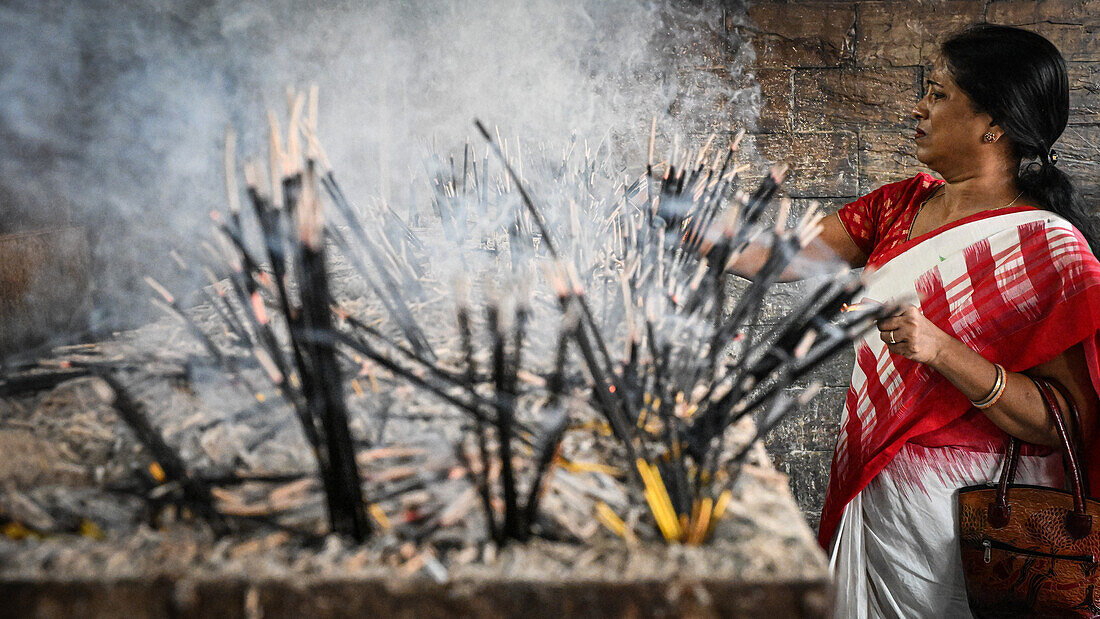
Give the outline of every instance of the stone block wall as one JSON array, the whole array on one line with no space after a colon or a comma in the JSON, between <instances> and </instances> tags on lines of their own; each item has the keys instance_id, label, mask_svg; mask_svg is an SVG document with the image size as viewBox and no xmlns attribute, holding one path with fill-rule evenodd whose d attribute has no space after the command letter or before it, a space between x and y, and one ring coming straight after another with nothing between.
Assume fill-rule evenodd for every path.
<instances>
[{"instance_id":1,"label":"stone block wall","mask_svg":"<svg viewBox=\"0 0 1100 619\"><path fill-rule=\"evenodd\" d=\"M788 162L793 168L786 189L798 208L815 199L830 211L887 182L904 179L923 169L913 154L911 109L920 97L927 68L941 38L968 24L982 21L1019 26L1039 32L1054 42L1069 62L1071 94L1070 126L1056 146L1061 162L1088 198L1100 204L1100 0L1065 0L813 1L763 1L752 4L745 35L751 38L756 55L754 73L763 93L764 107L747 141L764 160ZM812 527L816 529L838 422L852 365L850 352L817 373L826 388L808 409L775 429L766 442L777 466L790 475L793 492ZM774 295L772 315L778 315L805 291L805 284L789 284Z\"/></svg>"}]
</instances>

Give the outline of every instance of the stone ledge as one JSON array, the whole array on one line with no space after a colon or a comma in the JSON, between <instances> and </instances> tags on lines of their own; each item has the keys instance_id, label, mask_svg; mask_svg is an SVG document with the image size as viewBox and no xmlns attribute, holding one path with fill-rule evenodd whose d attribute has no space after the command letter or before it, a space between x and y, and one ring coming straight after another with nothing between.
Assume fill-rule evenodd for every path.
<instances>
[{"instance_id":1,"label":"stone ledge","mask_svg":"<svg viewBox=\"0 0 1100 619\"><path fill-rule=\"evenodd\" d=\"M833 593L826 559L805 524L789 490L787 476L775 471L758 442L733 489L733 497L709 544L696 547L649 542L633 545L609 538L587 546L539 540L508 546L484 562L451 563L435 572L438 581L391 565L375 545L354 546L331 536L321 546L274 540L269 537L214 540L181 524L164 530L146 529L100 541L73 535L17 542L0 538L0 618L84 616L139 618L152 617L332 617L377 616L432 617L455 616L532 617L572 615L828 617Z\"/></svg>"},{"instance_id":2,"label":"stone ledge","mask_svg":"<svg viewBox=\"0 0 1100 619\"><path fill-rule=\"evenodd\" d=\"M149 617L297 618L358 617L380 616L416 618L466 616L493 617L630 616L711 616L828 617L832 599L829 581L823 577L815 580L744 582L702 580L693 582L645 580L620 582L568 581L549 584L535 581L490 582L454 581L441 585L428 581L398 583L384 579L276 580L251 583L242 580L154 581L45 581L0 583L0 598L6 599L0 617L43 617L88 616L139 619Z\"/></svg>"}]
</instances>

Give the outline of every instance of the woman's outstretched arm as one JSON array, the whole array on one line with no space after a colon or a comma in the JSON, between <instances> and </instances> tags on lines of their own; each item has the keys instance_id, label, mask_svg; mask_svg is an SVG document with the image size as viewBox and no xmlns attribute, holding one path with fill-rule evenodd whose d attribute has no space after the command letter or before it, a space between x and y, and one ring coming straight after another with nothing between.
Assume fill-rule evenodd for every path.
<instances>
[{"instance_id":1,"label":"woman's outstretched arm","mask_svg":"<svg viewBox=\"0 0 1100 619\"><path fill-rule=\"evenodd\" d=\"M821 220L822 232L793 260L780 277L780 281L794 281L820 274L823 266L838 260L854 268L862 267L866 263L867 257L856 245L844 228L838 215L832 214ZM754 242L727 264L727 270L751 280L765 263L771 251L769 246Z\"/></svg>"}]
</instances>

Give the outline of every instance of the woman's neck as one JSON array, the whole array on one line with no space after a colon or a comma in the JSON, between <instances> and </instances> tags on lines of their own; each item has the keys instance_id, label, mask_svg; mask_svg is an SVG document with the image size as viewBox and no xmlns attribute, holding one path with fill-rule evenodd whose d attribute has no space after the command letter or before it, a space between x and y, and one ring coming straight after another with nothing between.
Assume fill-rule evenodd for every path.
<instances>
[{"instance_id":1,"label":"woman's neck","mask_svg":"<svg viewBox=\"0 0 1100 619\"><path fill-rule=\"evenodd\" d=\"M1001 208L1014 204L1018 204L1021 193L1014 174L985 174L962 178L948 179L943 188L940 208L946 218L952 219L987 210Z\"/></svg>"}]
</instances>

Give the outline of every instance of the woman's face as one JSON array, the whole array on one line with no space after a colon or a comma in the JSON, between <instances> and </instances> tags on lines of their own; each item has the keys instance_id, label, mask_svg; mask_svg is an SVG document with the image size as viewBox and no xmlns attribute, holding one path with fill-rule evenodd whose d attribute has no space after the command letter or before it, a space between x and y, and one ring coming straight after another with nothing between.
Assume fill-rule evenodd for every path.
<instances>
[{"instance_id":1,"label":"woman's face","mask_svg":"<svg viewBox=\"0 0 1100 619\"><path fill-rule=\"evenodd\" d=\"M977 169L981 147L989 145L982 138L991 129L999 139L1003 131L991 125L992 119L987 113L975 111L972 101L956 84L941 58L935 64L926 81L926 92L912 111L912 116L918 121L914 137L916 144L916 156L918 160L945 178L966 175L968 170Z\"/></svg>"}]
</instances>

